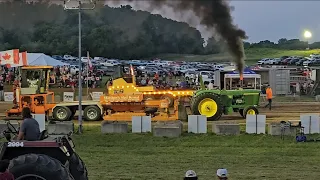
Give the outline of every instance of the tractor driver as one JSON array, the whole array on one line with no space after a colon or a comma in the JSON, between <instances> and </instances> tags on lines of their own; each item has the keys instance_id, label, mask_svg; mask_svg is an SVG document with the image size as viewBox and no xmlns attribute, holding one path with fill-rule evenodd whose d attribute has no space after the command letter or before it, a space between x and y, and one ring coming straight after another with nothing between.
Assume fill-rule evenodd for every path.
<instances>
[{"instance_id":1,"label":"tractor driver","mask_svg":"<svg viewBox=\"0 0 320 180\"><path fill-rule=\"evenodd\" d=\"M38 86L39 79L40 77L38 73L36 72L31 72L31 76L30 74L27 78L27 81L29 85L29 88L37 88Z\"/></svg>"},{"instance_id":2,"label":"tractor driver","mask_svg":"<svg viewBox=\"0 0 320 180\"><path fill-rule=\"evenodd\" d=\"M34 141L39 140L40 136L40 130L39 123L33 118L32 117L31 113L30 108L26 107L24 107L22 111L23 121L21 125L17 139L17 140L21 140Z\"/></svg>"}]
</instances>

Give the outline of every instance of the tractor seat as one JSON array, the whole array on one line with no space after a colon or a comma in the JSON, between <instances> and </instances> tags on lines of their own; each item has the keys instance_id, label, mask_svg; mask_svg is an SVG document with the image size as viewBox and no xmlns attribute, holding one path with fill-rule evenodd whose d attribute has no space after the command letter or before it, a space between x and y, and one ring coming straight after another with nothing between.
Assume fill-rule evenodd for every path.
<instances>
[{"instance_id":1,"label":"tractor seat","mask_svg":"<svg viewBox=\"0 0 320 180\"><path fill-rule=\"evenodd\" d=\"M43 140L47 138L48 138L48 134L47 130L43 130L40 134L40 136L39 140Z\"/></svg>"}]
</instances>

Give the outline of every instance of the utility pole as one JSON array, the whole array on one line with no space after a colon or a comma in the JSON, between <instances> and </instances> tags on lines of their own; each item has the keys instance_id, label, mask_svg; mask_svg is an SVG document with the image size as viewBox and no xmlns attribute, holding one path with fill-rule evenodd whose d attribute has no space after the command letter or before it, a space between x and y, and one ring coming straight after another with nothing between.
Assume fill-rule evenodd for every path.
<instances>
[{"instance_id":1,"label":"utility pole","mask_svg":"<svg viewBox=\"0 0 320 180\"><path fill-rule=\"evenodd\" d=\"M79 80L78 78L79 89L78 98L79 102L78 113L79 113L78 118L78 125L79 123L78 133L81 134L82 132L82 93L82 71L81 50L82 52L81 48L82 44L81 39L82 34L81 31L81 10L93 10L95 7L96 6L93 0L90 0L90 4L94 5L90 8L85 8L81 7L81 0L77 0L79 4L77 5L79 6L72 7L68 7L66 3L66 1L64 1L64 10L78 10L79 22L79 26L78 24L79 30L79 42L78 46L79 70ZM68 3L72 0L67 0L67 4Z\"/></svg>"}]
</instances>

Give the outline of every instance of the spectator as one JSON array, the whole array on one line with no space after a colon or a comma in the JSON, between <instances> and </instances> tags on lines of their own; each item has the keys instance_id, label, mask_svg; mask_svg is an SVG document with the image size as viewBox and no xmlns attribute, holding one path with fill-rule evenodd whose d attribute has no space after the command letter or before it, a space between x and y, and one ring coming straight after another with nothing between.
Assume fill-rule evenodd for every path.
<instances>
[{"instance_id":1,"label":"spectator","mask_svg":"<svg viewBox=\"0 0 320 180\"><path fill-rule=\"evenodd\" d=\"M210 90L214 89L214 81L212 79L211 81L208 85L208 89Z\"/></svg>"},{"instance_id":2,"label":"spectator","mask_svg":"<svg viewBox=\"0 0 320 180\"><path fill-rule=\"evenodd\" d=\"M33 118L32 117L30 109L31 108L25 107L22 110L22 116L24 120L23 121L21 125L17 139L17 140L21 140L34 141L39 140L40 136L40 130L39 123Z\"/></svg>"},{"instance_id":3,"label":"spectator","mask_svg":"<svg viewBox=\"0 0 320 180\"><path fill-rule=\"evenodd\" d=\"M4 86L3 81L0 81L0 101L4 101Z\"/></svg>"},{"instance_id":4,"label":"spectator","mask_svg":"<svg viewBox=\"0 0 320 180\"><path fill-rule=\"evenodd\" d=\"M272 95L272 90L270 86L269 84L266 90L266 99L268 100L268 104L264 107L267 108L268 106L270 111L271 109L272 99L273 93Z\"/></svg>"},{"instance_id":5,"label":"spectator","mask_svg":"<svg viewBox=\"0 0 320 180\"><path fill-rule=\"evenodd\" d=\"M142 86L146 86L147 83L145 78L142 78L141 83L140 81L141 85Z\"/></svg>"},{"instance_id":6,"label":"spectator","mask_svg":"<svg viewBox=\"0 0 320 180\"><path fill-rule=\"evenodd\" d=\"M227 169L218 169L217 172L217 176L219 180L227 180L228 179L227 174L228 176Z\"/></svg>"},{"instance_id":7,"label":"spectator","mask_svg":"<svg viewBox=\"0 0 320 180\"><path fill-rule=\"evenodd\" d=\"M179 86L180 86L181 82L179 78L176 82L176 85Z\"/></svg>"},{"instance_id":8,"label":"spectator","mask_svg":"<svg viewBox=\"0 0 320 180\"><path fill-rule=\"evenodd\" d=\"M192 170L188 170L185 175L184 180L197 180L198 178L196 173L194 173L196 172Z\"/></svg>"}]
</instances>

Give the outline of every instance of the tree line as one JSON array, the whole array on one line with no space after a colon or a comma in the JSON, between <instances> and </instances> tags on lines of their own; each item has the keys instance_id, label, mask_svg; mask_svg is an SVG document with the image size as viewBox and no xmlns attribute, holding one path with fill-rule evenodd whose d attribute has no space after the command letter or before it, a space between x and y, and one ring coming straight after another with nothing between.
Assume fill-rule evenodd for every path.
<instances>
[{"instance_id":1,"label":"tree line","mask_svg":"<svg viewBox=\"0 0 320 180\"><path fill-rule=\"evenodd\" d=\"M295 50L302 50L307 48L316 49L320 48L320 42L315 42L308 45L308 42L299 40L300 39L292 39L280 38L277 43L266 40L255 43L244 42L244 47L247 48L271 48L278 49Z\"/></svg>"},{"instance_id":2,"label":"tree line","mask_svg":"<svg viewBox=\"0 0 320 180\"><path fill-rule=\"evenodd\" d=\"M145 11L139 11L133 10L131 6L127 5L116 8L112 8L108 6L101 6L91 11L84 11L82 14L82 46L83 54L89 51L92 56L101 56L110 58L131 59L136 59L150 57L159 54L173 53L178 54L194 54L198 55L213 54L219 53L225 50L223 41L210 38L207 42L207 46L203 46L204 40L198 30L185 23L164 18L160 15L155 15ZM10 49L18 48L22 51L35 52L42 52L49 55L61 55L66 54L77 55L78 49L78 15L77 11L65 11L61 5L55 4L51 4L47 1L41 1L28 3L20 1L9 1L0 3L0 16L6 18L0 18L0 51ZM265 47L291 49L302 49L306 48L306 43L298 40L279 39L278 44L268 41L262 41L258 43L251 43L244 42L244 48ZM320 42L314 43L309 47L316 48L320 47Z\"/></svg>"}]
</instances>

